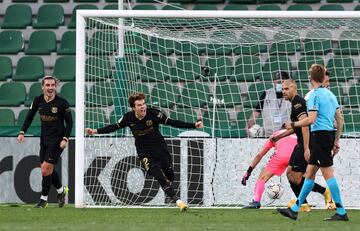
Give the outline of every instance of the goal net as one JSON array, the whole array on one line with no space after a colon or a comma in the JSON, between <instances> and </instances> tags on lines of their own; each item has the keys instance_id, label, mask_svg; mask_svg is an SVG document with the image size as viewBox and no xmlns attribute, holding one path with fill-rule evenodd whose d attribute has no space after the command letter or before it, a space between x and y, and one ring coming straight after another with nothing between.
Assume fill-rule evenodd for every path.
<instances>
[{"instance_id":1,"label":"goal net","mask_svg":"<svg viewBox=\"0 0 360 231\"><path fill-rule=\"evenodd\" d=\"M165 138L172 158L176 178L171 184L177 192L177 196L193 207L231 206L238 207L251 201L256 178L274 151L269 152L255 169L246 186L241 185L241 177L270 134L279 129L282 123L289 120L290 103L281 98L281 89L275 83L286 74L297 81L299 95L304 96L310 89L308 70L311 64L324 64L330 73L331 90L336 96L344 112L345 120L344 137L341 141L341 152L335 159L335 172L342 190L345 205L360 207L360 202L356 198L360 189L359 165L360 161L358 136L360 132L359 94L360 88L358 81L360 62L360 18L347 18L337 12L329 14L325 12L280 12L269 12L268 17L264 17L263 12L205 12L113 11L78 11L77 38L77 64L76 151L76 205L80 207L107 206L175 206L168 199L155 179L144 171L137 156L132 135L128 128L106 135L84 136L84 127L98 128L117 121L130 109L126 101L130 93L145 92L147 106L157 108L170 118L190 122L202 119L205 127L200 130L175 128L161 125L159 129ZM272 202L264 192L262 204L284 205L293 197L286 176L272 178L269 182L281 183L286 192L281 199ZM322 207L324 202L319 194L310 194L309 203ZM318 177L317 181L326 187L322 178Z\"/></svg>"}]
</instances>

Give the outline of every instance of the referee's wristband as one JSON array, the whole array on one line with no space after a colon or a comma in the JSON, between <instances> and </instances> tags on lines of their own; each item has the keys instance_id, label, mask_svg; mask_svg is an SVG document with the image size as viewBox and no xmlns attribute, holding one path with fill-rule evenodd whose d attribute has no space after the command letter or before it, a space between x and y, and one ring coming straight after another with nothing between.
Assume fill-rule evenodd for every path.
<instances>
[{"instance_id":1,"label":"referee's wristband","mask_svg":"<svg viewBox=\"0 0 360 231\"><path fill-rule=\"evenodd\" d=\"M25 132L24 131L20 131L19 134L19 135L22 134L20 135L25 135Z\"/></svg>"},{"instance_id":2,"label":"referee's wristband","mask_svg":"<svg viewBox=\"0 0 360 231\"><path fill-rule=\"evenodd\" d=\"M61 139L65 141L68 142L68 138L67 137L64 137Z\"/></svg>"}]
</instances>

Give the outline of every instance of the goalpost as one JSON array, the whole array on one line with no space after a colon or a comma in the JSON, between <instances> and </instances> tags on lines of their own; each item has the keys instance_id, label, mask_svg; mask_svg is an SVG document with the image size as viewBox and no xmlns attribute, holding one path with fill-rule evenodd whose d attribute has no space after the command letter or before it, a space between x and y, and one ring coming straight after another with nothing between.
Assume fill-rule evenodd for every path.
<instances>
[{"instance_id":1,"label":"goalpost","mask_svg":"<svg viewBox=\"0 0 360 231\"><path fill-rule=\"evenodd\" d=\"M189 203L190 207L239 207L251 201L254 184L259 173L271 153L255 169L246 187L240 184L242 175L269 135L264 132L279 128L275 121L261 116L254 120L260 129L253 128L248 135L245 128L264 91L274 91L274 82L277 71L286 71L297 81L299 94L303 96L310 90L307 70L312 63L324 64L331 73L331 89L337 97L344 111L345 119L344 137L341 141L341 152L335 159L335 170L343 195L345 206L359 207L360 203L357 197L360 187L360 151L359 138L360 129L359 94L360 86L357 78L360 73L360 18L357 12L303 12L291 11L271 12L249 11L145 11L77 10L76 103L76 164L75 207L172 207L158 183L142 169L135 150L134 140L128 127L109 135L84 136L84 127L98 128L117 121L128 111L127 98L129 94L140 91L145 93L147 105L159 108L170 118L191 122L202 119L205 127L202 131L187 130L160 126L173 159L176 180L172 184L181 199ZM275 201L272 205L285 205L292 196L286 177L273 177L270 182L281 182L286 191L281 199ZM321 207L323 203L321 196L310 194L309 203ZM264 193L262 205L273 203ZM319 176L317 181L326 186Z\"/></svg>"}]
</instances>

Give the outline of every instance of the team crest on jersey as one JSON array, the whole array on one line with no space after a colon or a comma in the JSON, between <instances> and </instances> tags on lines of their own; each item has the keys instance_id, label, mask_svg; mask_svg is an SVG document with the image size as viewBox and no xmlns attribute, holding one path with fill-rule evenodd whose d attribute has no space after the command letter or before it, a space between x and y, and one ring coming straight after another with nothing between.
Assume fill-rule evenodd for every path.
<instances>
[{"instance_id":1,"label":"team crest on jersey","mask_svg":"<svg viewBox=\"0 0 360 231\"><path fill-rule=\"evenodd\" d=\"M55 114L58 112L58 108L56 107L52 107L51 112Z\"/></svg>"},{"instance_id":2,"label":"team crest on jersey","mask_svg":"<svg viewBox=\"0 0 360 231\"><path fill-rule=\"evenodd\" d=\"M150 127L150 126L154 125L153 124L152 120L147 120L146 123L146 125Z\"/></svg>"}]
</instances>

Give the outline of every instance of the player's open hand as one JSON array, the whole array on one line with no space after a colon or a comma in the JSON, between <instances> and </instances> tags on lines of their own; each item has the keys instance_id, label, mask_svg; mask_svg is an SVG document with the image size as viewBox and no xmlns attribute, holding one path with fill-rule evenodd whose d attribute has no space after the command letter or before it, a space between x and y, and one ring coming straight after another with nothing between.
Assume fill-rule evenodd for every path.
<instances>
[{"instance_id":1,"label":"player's open hand","mask_svg":"<svg viewBox=\"0 0 360 231\"><path fill-rule=\"evenodd\" d=\"M17 138L17 140L20 144L21 143L25 141L25 137L24 134L19 134Z\"/></svg>"},{"instance_id":2,"label":"player's open hand","mask_svg":"<svg viewBox=\"0 0 360 231\"><path fill-rule=\"evenodd\" d=\"M203 128L203 124L202 120L198 120L195 124L195 127L199 129Z\"/></svg>"},{"instance_id":3,"label":"player's open hand","mask_svg":"<svg viewBox=\"0 0 360 231\"><path fill-rule=\"evenodd\" d=\"M85 134L88 135L92 135L97 134L97 130L96 129L86 128L85 129Z\"/></svg>"}]
</instances>

